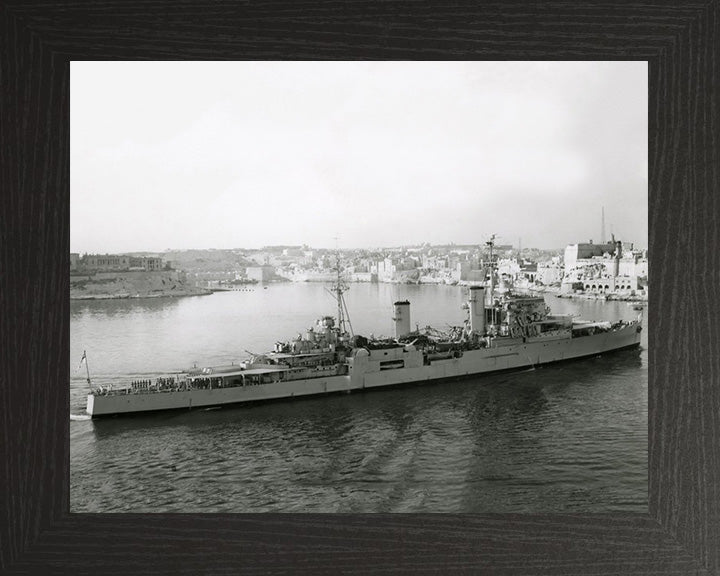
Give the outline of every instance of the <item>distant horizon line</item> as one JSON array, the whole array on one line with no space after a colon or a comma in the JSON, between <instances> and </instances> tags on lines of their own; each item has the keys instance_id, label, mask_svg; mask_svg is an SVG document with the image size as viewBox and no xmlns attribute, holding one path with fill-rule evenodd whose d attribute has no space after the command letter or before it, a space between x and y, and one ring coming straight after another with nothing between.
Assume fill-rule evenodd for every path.
<instances>
[{"instance_id":1,"label":"distant horizon line","mask_svg":"<svg viewBox=\"0 0 720 576\"><path fill-rule=\"evenodd\" d=\"M129 254L160 254L170 252L199 251L259 251L283 249L304 249L311 250L344 251L359 250L372 251L376 250L426 248L447 247L467 248L469 247L482 248L486 245L483 243L463 244L455 243L448 243L446 244L412 244L388 246L358 247L334 247L303 245L270 245L259 247L205 248L169 248L161 250L151 250L147 249L139 250L129 250L109 252L71 251L72 254L93 254L106 255ZM565 248L548 248L522 247L522 250L562 250ZM506 248L509 246L513 249L518 249L514 245L502 244L495 245L501 248Z\"/></svg>"},{"instance_id":2,"label":"distant horizon line","mask_svg":"<svg viewBox=\"0 0 720 576\"><path fill-rule=\"evenodd\" d=\"M152 250L148 249L116 251L110 252L70 251L71 254L100 254L104 255L140 253L145 254L160 254L170 252L205 251L259 251L278 249L300 249L338 251L353 251L364 250L369 251L399 249L452 247L463 248L484 248L486 243L461 243L452 242L435 244L425 243L366 247L337 247L315 246L304 244L286 244L266 245L258 248L254 247L194 248L168 248L161 250ZM587 242L579 242L569 243L562 247L541 248L533 246L519 247L512 244L495 244L499 248L518 250L563 251L567 246L579 244L590 244L595 243L591 240ZM635 246L636 242L622 242L626 243L632 243L635 249L645 250L647 248ZM610 241L596 243L599 245L609 244Z\"/></svg>"}]
</instances>

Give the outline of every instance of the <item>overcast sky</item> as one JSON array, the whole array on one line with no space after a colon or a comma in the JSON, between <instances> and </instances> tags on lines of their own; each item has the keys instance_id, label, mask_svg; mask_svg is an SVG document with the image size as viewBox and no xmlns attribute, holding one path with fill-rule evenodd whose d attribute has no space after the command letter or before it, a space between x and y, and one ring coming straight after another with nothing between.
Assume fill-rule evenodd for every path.
<instances>
[{"instance_id":1,"label":"overcast sky","mask_svg":"<svg viewBox=\"0 0 720 576\"><path fill-rule=\"evenodd\" d=\"M647 179L647 64L643 62L461 62L309 63L73 62L71 66L71 251L95 253L195 248L249 248L281 244L333 247L349 248L410 245L424 242L478 244L495 232L500 243L542 248L561 248L570 243L601 239L601 208L605 208L605 233L646 248L648 228Z\"/></svg>"}]
</instances>

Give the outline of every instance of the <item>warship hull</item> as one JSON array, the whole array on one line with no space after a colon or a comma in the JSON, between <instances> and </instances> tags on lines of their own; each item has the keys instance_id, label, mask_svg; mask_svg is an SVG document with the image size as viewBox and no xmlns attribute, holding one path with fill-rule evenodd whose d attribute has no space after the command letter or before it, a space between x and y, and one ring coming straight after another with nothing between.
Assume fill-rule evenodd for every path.
<instances>
[{"instance_id":1,"label":"warship hull","mask_svg":"<svg viewBox=\"0 0 720 576\"><path fill-rule=\"evenodd\" d=\"M291 379L251 385L239 385L200 389L147 391L120 390L88 395L87 413L94 418L108 416L145 413L168 410L188 410L212 408L252 402L295 398L439 381L450 381L494 372L524 369L553 363L590 357L639 346L641 327L639 323L631 323L612 330L591 335L510 339L481 348L434 355L430 355L411 346L399 346L388 349L362 350L350 357L333 371L324 370L321 374L306 378Z\"/></svg>"}]
</instances>

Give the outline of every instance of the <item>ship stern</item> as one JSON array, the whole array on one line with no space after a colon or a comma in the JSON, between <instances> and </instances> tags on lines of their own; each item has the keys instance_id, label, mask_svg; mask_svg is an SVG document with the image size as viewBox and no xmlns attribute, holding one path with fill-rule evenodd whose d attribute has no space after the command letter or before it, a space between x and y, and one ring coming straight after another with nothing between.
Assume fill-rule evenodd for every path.
<instances>
[{"instance_id":1,"label":"ship stern","mask_svg":"<svg viewBox=\"0 0 720 576\"><path fill-rule=\"evenodd\" d=\"M93 417L94 407L95 398L94 394L88 394L87 399L86 413L90 416Z\"/></svg>"}]
</instances>

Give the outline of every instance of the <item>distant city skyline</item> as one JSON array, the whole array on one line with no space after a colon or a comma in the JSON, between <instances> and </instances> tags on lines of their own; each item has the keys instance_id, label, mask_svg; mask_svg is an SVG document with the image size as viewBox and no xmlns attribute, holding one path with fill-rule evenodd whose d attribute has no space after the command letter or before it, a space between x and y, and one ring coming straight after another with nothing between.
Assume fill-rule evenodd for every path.
<instances>
[{"instance_id":1,"label":"distant city skyline","mask_svg":"<svg viewBox=\"0 0 720 576\"><path fill-rule=\"evenodd\" d=\"M647 62L72 62L71 69L71 251L79 253L159 252L188 249L249 249L275 245L306 245L316 248L371 248L434 244L483 244L493 232L499 244L554 250L579 241L600 243L604 225L605 234L646 249L648 232L647 173Z\"/></svg>"}]
</instances>

